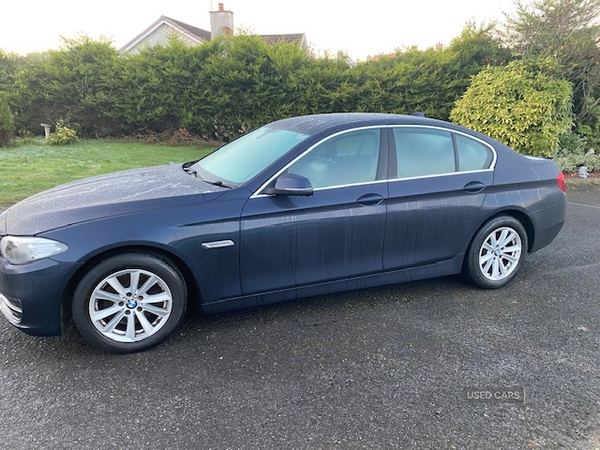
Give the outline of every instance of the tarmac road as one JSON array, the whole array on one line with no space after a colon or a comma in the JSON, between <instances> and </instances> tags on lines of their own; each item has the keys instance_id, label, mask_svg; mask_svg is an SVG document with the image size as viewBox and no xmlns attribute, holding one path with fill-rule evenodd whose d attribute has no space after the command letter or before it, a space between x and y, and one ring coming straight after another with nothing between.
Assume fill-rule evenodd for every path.
<instances>
[{"instance_id":1,"label":"tarmac road","mask_svg":"<svg viewBox=\"0 0 600 450\"><path fill-rule=\"evenodd\" d=\"M72 329L62 338L30 338L0 320L0 433L3 449L292 449L316 448L329 449L388 448L417 449L600 449L600 215L600 186L574 186L569 193L568 221L555 243L528 258L523 271L507 288L495 291L478 290L453 277L340 294L208 317L188 317L180 331L162 346L138 355L109 356L88 346Z\"/></svg>"}]
</instances>

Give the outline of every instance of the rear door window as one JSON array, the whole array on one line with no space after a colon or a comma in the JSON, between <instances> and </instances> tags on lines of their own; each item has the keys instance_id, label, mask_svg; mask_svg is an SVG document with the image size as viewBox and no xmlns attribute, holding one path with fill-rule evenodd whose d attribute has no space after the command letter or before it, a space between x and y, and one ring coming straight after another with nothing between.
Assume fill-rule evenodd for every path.
<instances>
[{"instance_id":1,"label":"rear door window","mask_svg":"<svg viewBox=\"0 0 600 450\"><path fill-rule=\"evenodd\" d=\"M396 148L397 178L409 178L452 173L456 171L454 146L451 133L443 130L413 127L398 127L393 129Z\"/></svg>"}]
</instances>

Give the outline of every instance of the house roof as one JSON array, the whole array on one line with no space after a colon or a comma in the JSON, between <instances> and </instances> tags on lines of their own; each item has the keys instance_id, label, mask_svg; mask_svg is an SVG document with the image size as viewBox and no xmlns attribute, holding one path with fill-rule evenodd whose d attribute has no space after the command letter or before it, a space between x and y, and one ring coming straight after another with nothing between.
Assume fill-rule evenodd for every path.
<instances>
[{"instance_id":1,"label":"house roof","mask_svg":"<svg viewBox=\"0 0 600 450\"><path fill-rule=\"evenodd\" d=\"M151 25L143 31L121 48L120 52L128 52L135 48L136 46L160 27L166 24L168 26L188 37L192 41L199 43L206 41L211 40L211 32L168 17L163 15ZM281 42L288 43L295 43L300 44L303 48L307 47L306 37L304 33L295 33L293 34L282 34L260 35L268 44L273 44Z\"/></svg>"},{"instance_id":2,"label":"house roof","mask_svg":"<svg viewBox=\"0 0 600 450\"><path fill-rule=\"evenodd\" d=\"M129 51L145 38L151 34L160 27L165 24L175 29L193 41L200 43L211 39L211 33L205 30L165 16L161 16L160 18L121 48L121 51Z\"/></svg>"},{"instance_id":3,"label":"house roof","mask_svg":"<svg viewBox=\"0 0 600 450\"><path fill-rule=\"evenodd\" d=\"M186 30L190 33L196 36L202 40L211 40L211 32L191 25L185 23L174 19L167 18Z\"/></svg>"}]
</instances>

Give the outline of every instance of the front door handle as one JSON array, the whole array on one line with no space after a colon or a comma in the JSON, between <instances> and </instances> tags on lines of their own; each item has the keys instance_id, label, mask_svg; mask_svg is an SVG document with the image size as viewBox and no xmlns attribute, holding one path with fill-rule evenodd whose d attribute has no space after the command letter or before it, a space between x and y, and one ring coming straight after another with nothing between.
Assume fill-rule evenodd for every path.
<instances>
[{"instance_id":1,"label":"front door handle","mask_svg":"<svg viewBox=\"0 0 600 450\"><path fill-rule=\"evenodd\" d=\"M385 199L382 195L378 194L370 193L372 194L367 194L363 195L357 199L357 203L366 206L378 205L379 204Z\"/></svg>"}]
</instances>

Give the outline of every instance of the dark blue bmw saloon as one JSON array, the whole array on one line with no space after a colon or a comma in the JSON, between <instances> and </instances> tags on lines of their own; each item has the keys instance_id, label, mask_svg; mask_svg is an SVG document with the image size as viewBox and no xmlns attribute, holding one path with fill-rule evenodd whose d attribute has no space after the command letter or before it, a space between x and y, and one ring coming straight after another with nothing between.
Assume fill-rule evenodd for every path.
<instances>
[{"instance_id":1,"label":"dark blue bmw saloon","mask_svg":"<svg viewBox=\"0 0 600 450\"><path fill-rule=\"evenodd\" d=\"M92 344L110 352L123 353L144 350L160 343L179 325L188 306L197 305L202 312L209 313L355 289L461 273L471 282L484 289L501 288L518 274L526 255L553 242L565 220L566 200L563 174L552 160L523 156L491 138L449 123L423 117L381 114L339 113L289 118L265 125L225 145L199 161L122 172L81 180L42 192L15 205L0 215L0 309L9 322L31 335L60 335L71 317L81 334Z\"/></svg>"}]
</instances>

